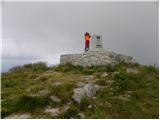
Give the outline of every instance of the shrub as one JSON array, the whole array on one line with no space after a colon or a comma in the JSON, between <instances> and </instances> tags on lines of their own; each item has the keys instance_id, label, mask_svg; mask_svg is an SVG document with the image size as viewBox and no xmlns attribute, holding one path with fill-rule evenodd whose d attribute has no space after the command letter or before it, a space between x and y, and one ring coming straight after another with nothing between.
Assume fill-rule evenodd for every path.
<instances>
[{"instance_id":1,"label":"shrub","mask_svg":"<svg viewBox=\"0 0 160 120\"><path fill-rule=\"evenodd\" d=\"M69 119L73 117L76 117L78 112L79 111L77 107L73 105L71 105L69 109L65 112L59 115L57 118L65 119Z\"/></svg>"},{"instance_id":2,"label":"shrub","mask_svg":"<svg viewBox=\"0 0 160 120\"><path fill-rule=\"evenodd\" d=\"M28 112L32 112L36 110L36 109L40 109L45 107L45 106L49 104L49 98L47 97L40 97L36 96L36 97L27 96L23 95L24 96L21 96L15 101L11 107L12 111L17 111Z\"/></svg>"},{"instance_id":3,"label":"shrub","mask_svg":"<svg viewBox=\"0 0 160 120\"><path fill-rule=\"evenodd\" d=\"M90 103L90 99L88 97L84 97L84 99L83 97L79 106L80 110L84 110L84 109L88 108L88 106Z\"/></svg>"}]
</instances>

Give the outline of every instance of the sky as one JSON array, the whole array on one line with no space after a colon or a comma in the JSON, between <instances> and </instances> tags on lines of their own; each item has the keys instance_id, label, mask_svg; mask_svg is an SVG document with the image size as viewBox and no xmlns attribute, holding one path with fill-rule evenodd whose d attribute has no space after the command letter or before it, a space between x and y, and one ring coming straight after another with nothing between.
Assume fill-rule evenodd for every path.
<instances>
[{"instance_id":1,"label":"sky","mask_svg":"<svg viewBox=\"0 0 160 120\"><path fill-rule=\"evenodd\" d=\"M143 1L139 2L131 1L133 2L108 2L106 1L100 2L36 2L2 2L2 61L2 71L5 71L14 66L21 65L28 63L42 61L46 62L50 65L59 64L59 59L61 54L74 53L79 53L84 52L84 35L86 31L93 34L101 34L103 38L103 46L105 50L112 51L122 54L133 56L137 62L148 65L150 64L154 64L158 65L159 60L158 59L158 43L158 2L153 1L147 2Z\"/></svg>"}]
</instances>

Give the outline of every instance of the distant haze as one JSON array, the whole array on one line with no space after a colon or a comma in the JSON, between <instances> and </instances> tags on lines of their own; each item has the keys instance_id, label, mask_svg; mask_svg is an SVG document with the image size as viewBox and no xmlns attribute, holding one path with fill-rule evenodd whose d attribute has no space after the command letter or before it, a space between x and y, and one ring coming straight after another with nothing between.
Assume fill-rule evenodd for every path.
<instances>
[{"instance_id":1,"label":"distant haze","mask_svg":"<svg viewBox=\"0 0 160 120\"><path fill-rule=\"evenodd\" d=\"M84 33L87 32L94 34L99 34L103 35L103 45L106 50L128 55L134 57L139 63L144 64L158 64L158 2L152 1L154 2L2 2L2 33L3 37L2 46L2 71L5 71L14 66L32 62L41 61L47 62L49 64L59 64L59 55L67 53L79 53L84 51Z\"/></svg>"}]
</instances>

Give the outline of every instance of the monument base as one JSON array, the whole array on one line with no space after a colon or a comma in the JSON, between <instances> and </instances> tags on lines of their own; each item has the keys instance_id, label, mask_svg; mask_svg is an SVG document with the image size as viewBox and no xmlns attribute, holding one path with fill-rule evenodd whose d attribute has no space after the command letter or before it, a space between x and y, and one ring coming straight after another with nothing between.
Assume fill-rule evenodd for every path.
<instances>
[{"instance_id":1,"label":"monument base","mask_svg":"<svg viewBox=\"0 0 160 120\"><path fill-rule=\"evenodd\" d=\"M133 57L128 56L119 54L112 52L100 50L96 51L98 50L94 51L88 51L83 53L77 54L69 54L61 55L60 58L60 64L67 64L67 63L77 66L77 65L79 66L88 67L86 66L90 66L94 65L92 66L108 65L110 64L113 65L117 64L123 61L124 62L128 63L132 63L136 61L133 58Z\"/></svg>"}]
</instances>

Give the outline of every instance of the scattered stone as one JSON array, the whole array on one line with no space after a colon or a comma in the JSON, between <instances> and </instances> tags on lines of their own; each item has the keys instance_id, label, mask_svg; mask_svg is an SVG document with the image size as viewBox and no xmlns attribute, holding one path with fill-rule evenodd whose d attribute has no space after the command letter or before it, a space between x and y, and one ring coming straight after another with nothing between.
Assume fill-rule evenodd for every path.
<instances>
[{"instance_id":1,"label":"scattered stone","mask_svg":"<svg viewBox=\"0 0 160 120\"><path fill-rule=\"evenodd\" d=\"M102 86L94 84L96 85L94 85L96 92L101 89Z\"/></svg>"},{"instance_id":2,"label":"scattered stone","mask_svg":"<svg viewBox=\"0 0 160 120\"><path fill-rule=\"evenodd\" d=\"M72 98L79 103L81 102L81 100L85 95L85 90L82 88L77 88L75 89L74 90L74 96L73 94Z\"/></svg>"},{"instance_id":3,"label":"scattered stone","mask_svg":"<svg viewBox=\"0 0 160 120\"><path fill-rule=\"evenodd\" d=\"M80 118L81 119L85 119L85 115L82 113L78 113L78 115Z\"/></svg>"},{"instance_id":4,"label":"scattered stone","mask_svg":"<svg viewBox=\"0 0 160 120\"><path fill-rule=\"evenodd\" d=\"M57 102L58 103L62 101L56 96L52 95L50 98L55 102Z\"/></svg>"},{"instance_id":5,"label":"scattered stone","mask_svg":"<svg viewBox=\"0 0 160 120\"><path fill-rule=\"evenodd\" d=\"M134 92L132 91L127 91L128 94L132 94Z\"/></svg>"},{"instance_id":6,"label":"scattered stone","mask_svg":"<svg viewBox=\"0 0 160 120\"><path fill-rule=\"evenodd\" d=\"M31 119L32 118L30 114L22 114L16 115L18 114L15 114L5 117L5 119Z\"/></svg>"},{"instance_id":7,"label":"scattered stone","mask_svg":"<svg viewBox=\"0 0 160 120\"><path fill-rule=\"evenodd\" d=\"M94 96L95 97L91 97L94 99L98 98Z\"/></svg>"},{"instance_id":8,"label":"scattered stone","mask_svg":"<svg viewBox=\"0 0 160 120\"><path fill-rule=\"evenodd\" d=\"M102 87L100 85L96 85L92 83L87 83L89 84L84 84L86 85L82 88L78 88L74 89L74 93L72 97L73 99L79 103L80 103L82 98L86 96L91 98L92 97L96 94L96 92Z\"/></svg>"},{"instance_id":9,"label":"scattered stone","mask_svg":"<svg viewBox=\"0 0 160 120\"><path fill-rule=\"evenodd\" d=\"M94 93L95 95L96 90L94 88L94 84L86 84L84 87L86 94L87 97L93 97Z\"/></svg>"},{"instance_id":10,"label":"scattered stone","mask_svg":"<svg viewBox=\"0 0 160 120\"><path fill-rule=\"evenodd\" d=\"M88 105L88 107L90 110L93 106L92 105Z\"/></svg>"},{"instance_id":11,"label":"scattered stone","mask_svg":"<svg viewBox=\"0 0 160 120\"><path fill-rule=\"evenodd\" d=\"M37 94L29 94L29 96L34 97L38 97L42 95Z\"/></svg>"},{"instance_id":12,"label":"scattered stone","mask_svg":"<svg viewBox=\"0 0 160 120\"><path fill-rule=\"evenodd\" d=\"M66 103L69 105L70 105L73 103L71 102Z\"/></svg>"},{"instance_id":13,"label":"scattered stone","mask_svg":"<svg viewBox=\"0 0 160 120\"><path fill-rule=\"evenodd\" d=\"M107 77L109 75L107 74L109 73L105 72L100 76L103 77Z\"/></svg>"},{"instance_id":14,"label":"scattered stone","mask_svg":"<svg viewBox=\"0 0 160 120\"><path fill-rule=\"evenodd\" d=\"M128 72L126 73L132 73L137 74L139 72L135 69L129 68L128 67L126 71Z\"/></svg>"},{"instance_id":15,"label":"scattered stone","mask_svg":"<svg viewBox=\"0 0 160 120\"><path fill-rule=\"evenodd\" d=\"M106 80L106 83L109 84L113 84L114 82L114 80Z\"/></svg>"},{"instance_id":16,"label":"scattered stone","mask_svg":"<svg viewBox=\"0 0 160 120\"><path fill-rule=\"evenodd\" d=\"M123 101L129 101L131 96L129 95L119 95L118 98L119 99Z\"/></svg>"},{"instance_id":17,"label":"scattered stone","mask_svg":"<svg viewBox=\"0 0 160 120\"><path fill-rule=\"evenodd\" d=\"M60 112L59 108L47 108L43 111L46 113L50 114L52 116L57 116Z\"/></svg>"},{"instance_id":18,"label":"scattered stone","mask_svg":"<svg viewBox=\"0 0 160 120\"><path fill-rule=\"evenodd\" d=\"M56 82L51 85L53 86L59 86L63 84L62 82Z\"/></svg>"}]
</instances>

